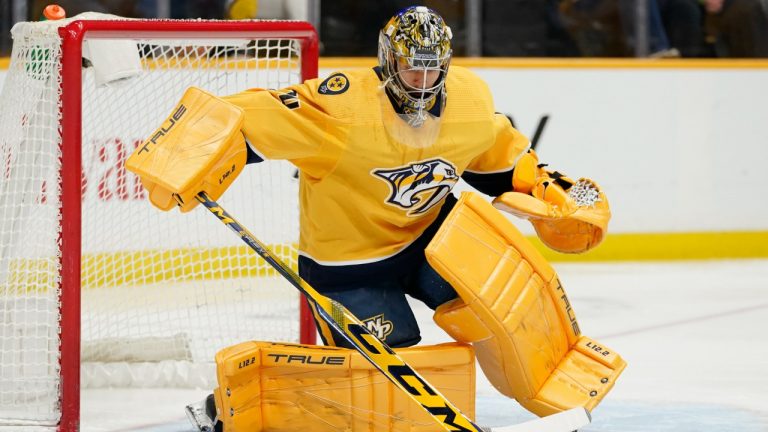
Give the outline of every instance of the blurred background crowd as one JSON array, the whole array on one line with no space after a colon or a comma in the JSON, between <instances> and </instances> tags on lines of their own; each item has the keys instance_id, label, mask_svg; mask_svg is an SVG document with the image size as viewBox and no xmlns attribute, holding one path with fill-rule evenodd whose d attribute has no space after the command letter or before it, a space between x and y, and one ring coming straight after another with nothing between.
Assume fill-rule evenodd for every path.
<instances>
[{"instance_id":1,"label":"blurred background crowd","mask_svg":"<svg viewBox=\"0 0 768 432\"><path fill-rule=\"evenodd\" d=\"M454 32L454 52L456 56L554 57L756 58L768 56L768 0L423 0L419 2L394 0L361 1L357 0L58 0L70 16L86 11L94 11L135 18L280 19L296 19L311 21L320 33L322 56L371 56L376 54L378 31L390 16L401 8L415 4L425 4L442 14ZM11 47L10 29L15 22L40 19L43 8L52 1L42 0L0 0L0 57L9 55Z\"/></svg>"}]
</instances>

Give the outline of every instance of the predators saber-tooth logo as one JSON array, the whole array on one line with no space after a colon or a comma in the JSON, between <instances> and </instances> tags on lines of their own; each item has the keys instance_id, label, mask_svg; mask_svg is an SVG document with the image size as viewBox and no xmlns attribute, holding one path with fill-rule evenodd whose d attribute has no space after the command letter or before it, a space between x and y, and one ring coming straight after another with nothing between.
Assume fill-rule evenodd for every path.
<instances>
[{"instance_id":1,"label":"predators saber-tooth logo","mask_svg":"<svg viewBox=\"0 0 768 432\"><path fill-rule=\"evenodd\" d=\"M426 212L437 204L448 194L458 181L459 177L456 173L456 168L451 164L441 159L433 159L393 169L373 169L372 174L386 180L390 186L390 194L386 202L393 205L409 210L407 216L416 216Z\"/></svg>"}]
</instances>

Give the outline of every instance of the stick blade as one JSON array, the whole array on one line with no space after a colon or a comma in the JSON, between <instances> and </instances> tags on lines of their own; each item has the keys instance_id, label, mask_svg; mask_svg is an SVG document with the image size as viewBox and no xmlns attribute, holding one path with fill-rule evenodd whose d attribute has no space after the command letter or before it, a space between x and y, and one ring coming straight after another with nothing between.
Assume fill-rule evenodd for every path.
<instances>
[{"instance_id":1,"label":"stick blade","mask_svg":"<svg viewBox=\"0 0 768 432\"><path fill-rule=\"evenodd\" d=\"M589 413L586 409L579 407L545 417L514 425L495 428L491 428L491 432L571 432L576 430L591 423L591 417Z\"/></svg>"}]
</instances>

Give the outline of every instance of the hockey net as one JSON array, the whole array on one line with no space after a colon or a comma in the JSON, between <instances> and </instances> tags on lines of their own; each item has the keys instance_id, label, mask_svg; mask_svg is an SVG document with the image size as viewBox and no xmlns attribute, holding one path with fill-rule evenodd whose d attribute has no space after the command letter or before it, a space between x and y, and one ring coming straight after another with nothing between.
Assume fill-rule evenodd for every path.
<instances>
[{"instance_id":1,"label":"hockey net","mask_svg":"<svg viewBox=\"0 0 768 432\"><path fill-rule=\"evenodd\" d=\"M64 21L17 24L12 31L14 42L11 61L0 98L0 429L46 428L75 431L79 416L79 387L140 386L213 388L215 378L213 360L216 350L248 339L313 343L315 332L303 300L260 259L206 212L161 212L151 207L136 177L124 170L124 161L134 148L162 123L188 86L197 86L220 96L253 87L280 88L317 75L317 35L308 23L279 21L259 22L106 20L104 16L80 16ZM267 162L247 167L220 201L278 254L295 266L298 234L297 178L288 162Z\"/></svg>"}]
</instances>

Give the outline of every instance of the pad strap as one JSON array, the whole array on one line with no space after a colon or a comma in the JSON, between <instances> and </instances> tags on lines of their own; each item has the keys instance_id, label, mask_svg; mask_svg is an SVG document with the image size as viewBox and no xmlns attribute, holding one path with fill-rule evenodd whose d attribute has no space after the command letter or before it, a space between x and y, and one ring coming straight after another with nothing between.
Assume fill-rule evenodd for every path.
<instances>
[{"instance_id":1,"label":"pad strap","mask_svg":"<svg viewBox=\"0 0 768 432\"><path fill-rule=\"evenodd\" d=\"M435 313L435 321L458 341L473 343L480 364L487 378L500 392L515 399L527 409L541 416L580 406L592 410L613 386L626 364L615 352L581 335L573 309L553 268L507 219L476 193L464 193L425 251L431 266L455 288L460 298L440 306Z\"/></svg>"}]
</instances>

